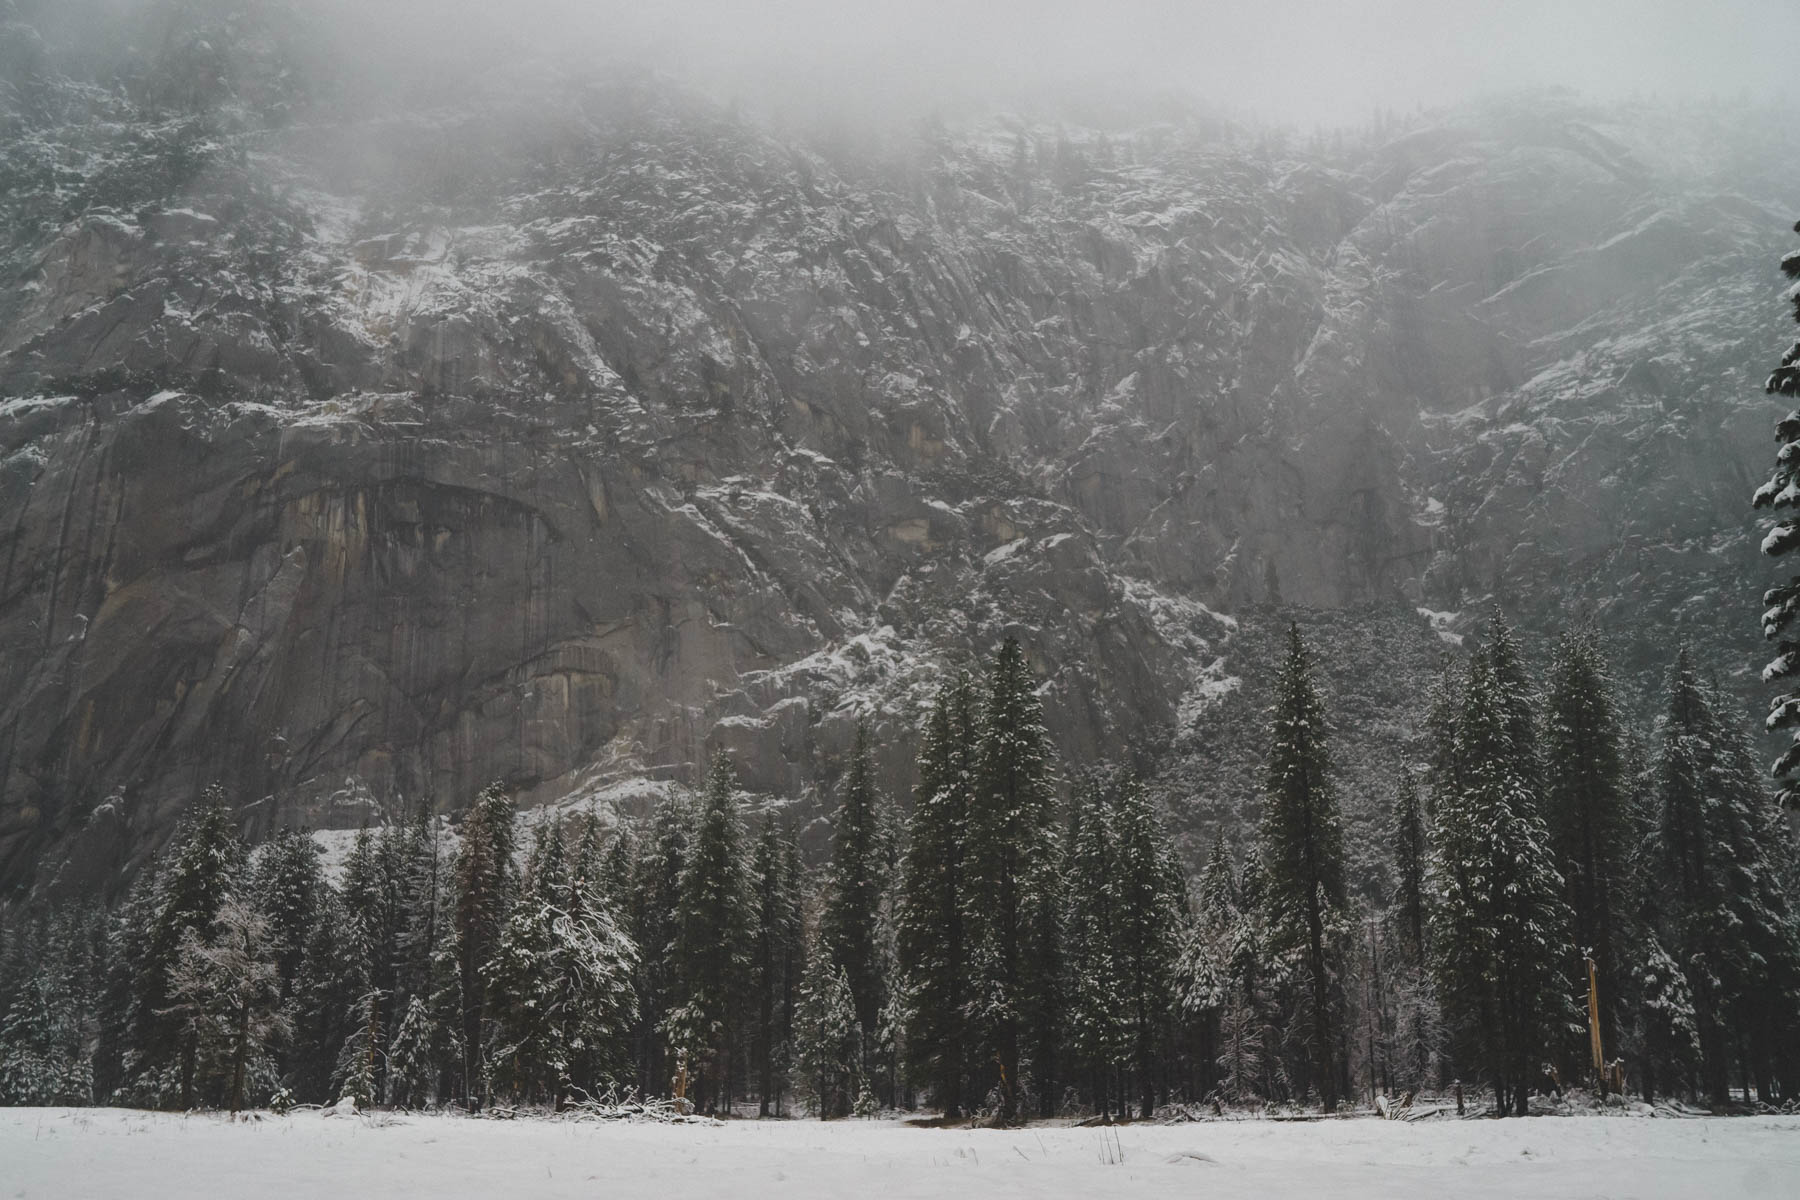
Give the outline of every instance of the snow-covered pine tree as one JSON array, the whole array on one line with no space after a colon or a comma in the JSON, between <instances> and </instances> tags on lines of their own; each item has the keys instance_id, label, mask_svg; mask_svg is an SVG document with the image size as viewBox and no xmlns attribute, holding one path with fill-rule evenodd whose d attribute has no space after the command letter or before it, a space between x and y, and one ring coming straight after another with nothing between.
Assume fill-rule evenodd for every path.
<instances>
[{"instance_id":1,"label":"snow-covered pine tree","mask_svg":"<svg viewBox=\"0 0 1800 1200\"><path fill-rule=\"evenodd\" d=\"M976 781L967 818L964 864L963 919L969 962L969 1011L981 1045L979 1060L995 1064L996 1121L1006 1125L1020 1119L1024 1068L1028 1065L1037 1073L1034 1081L1045 1104L1054 1100L1054 1053L1058 1019L1057 908L1059 856L1053 822L1054 799L1042 712L1031 671L1017 639L1008 637L998 652L991 671Z\"/></svg>"},{"instance_id":2,"label":"snow-covered pine tree","mask_svg":"<svg viewBox=\"0 0 1800 1200\"><path fill-rule=\"evenodd\" d=\"M1428 848L1425 821L1418 790L1410 767L1402 763L1399 770L1391 816L1395 883L1393 907L1401 934L1402 946L1407 961L1416 965L1424 960L1427 950L1426 929Z\"/></svg>"},{"instance_id":3,"label":"snow-covered pine tree","mask_svg":"<svg viewBox=\"0 0 1800 1200\"><path fill-rule=\"evenodd\" d=\"M497 1083L527 1100L548 1101L559 1111L575 1091L590 1092L615 1079L626 1062L628 1031L637 1011L632 982L637 956L636 947L617 925L612 912L586 878L572 873L561 821L539 828L524 886L484 972L495 1028L492 1070Z\"/></svg>"},{"instance_id":4,"label":"snow-covered pine tree","mask_svg":"<svg viewBox=\"0 0 1800 1200\"><path fill-rule=\"evenodd\" d=\"M295 1034L285 1083L299 1100L309 1103L328 1103L338 1098L332 1087L341 1049L356 1030L352 1014L358 998L368 991L363 955L358 951L351 924L336 889L327 886L320 895L318 913L310 931L289 1001L295 1021Z\"/></svg>"},{"instance_id":5,"label":"snow-covered pine tree","mask_svg":"<svg viewBox=\"0 0 1800 1200\"><path fill-rule=\"evenodd\" d=\"M94 980L82 943L88 932L81 913L66 909L11 927L0 970L5 979L0 986L0 1105L79 1105L94 1102L93 1065L90 1049L94 1011Z\"/></svg>"},{"instance_id":6,"label":"snow-covered pine tree","mask_svg":"<svg viewBox=\"0 0 1800 1200\"><path fill-rule=\"evenodd\" d=\"M1262 1091L1265 1072L1263 1039L1264 1025L1251 996L1238 992L1225 1009L1221 1020L1218 1093L1221 1098L1234 1103L1244 1103L1252 1100Z\"/></svg>"},{"instance_id":7,"label":"snow-covered pine tree","mask_svg":"<svg viewBox=\"0 0 1800 1200\"><path fill-rule=\"evenodd\" d=\"M93 1080L95 1100L105 1103L124 1102L128 1064L134 1053L132 1045L135 1032L133 1025L138 981L144 977L144 960L147 955L160 889L160 865L154 858L141 869L119 905L105 922L96 1012L98 1031L93 1056Z\"/></svg>"},{"instance_id":8,"label":"snow-covered pine tree","mask_svg":"<svg viewBox=\"0 0 1800 1200\"><path fill-rule=\"evenodd\" d=\"M284 827L256 850L248 893L255 906L269 920L269 934L284 998L291 995L304 957L307 940L318 915L325 883L318 845L311 837L290 827Z\"/></svg>"},{"instance_id":9,"label":"snow-covered pine tree","mask_svg":"<svg viewBox=\"0 0 1800 1200\"><path fill-rule=\"evenodd\" d=\"M1790 511L1800 500L1800 410L1790 412L1776 424L1775 438L1781 445L1771 477L1753 496L1754 508L1772 508L1777 513L1760 545L1763 555L1781 557L1800 545L1800 523ZM1764 683L1791 679L1800 674L1800 645L1791 628L1800 611L1800 574L1764 592L1761 623L1765 639L1777 641L1776 656L1762 669ZM1782 781L1780 797L1784 804L1800 807L1800 710L1800 691L1789 686L1771 700L1765 727L1771 731L1793 729L1789 746L1774 762L1771 773ZM1765 383L1767 393L1800 398L1800 340L1793 342ZM1800 280L1800 250L1784 255L1780 266L1790 279ZM1796 322L1800 322L1800 288L1790 292Z\"/></svg>"},{"instance_id":10,"label":"snow-covered pine tree","mask_svg":"<svg viewBox=\"0 0 1800 1200\"><path fill-rule=\"evenodd\" d=\"M1235 915L1238 903L1236 874L1230 851L1221 828L1217 832L1206 862L1202 870L1197 892L1199 917L1203 922L1219 923Z\"/></svg>"},{"instance_id":11,"label":"snow-covered pine tree","mask_svg":"<svg viewBox=\"0 0 1800 1200\"><path fill-rule=\"evenodd\" d=\"M850 762L841 789L841 801L832 823L833 855L818 936L824 952L843 970L850 986L861 1028L871 1033L878 1027L887 996L888 967L880 926L883 904L889 883L880 830L881 816L866 720L857 725ZM875 1053L874 1037L865 1037L864 1052ZM864 1065L864 1078L874 1079L873 1063Z\"/></svg>"},{"instance_id":12,"label":"snow-covered pine tree","mask_svg":"<svg viewBox=\"0 0 1800 1200\"><path fill-rule=\"evenodd\" d=\"M1619 1007L1627 976L1618 943L1619 899L1631 835L1629 799L1623 755L1623 739L1610 680L1594 629L1585 625L1568 630L1559 640L1553 657L1545 723L1545 815L1571 918L1571 935L1577 956L1592 956L1598 971L1602 1043L1610 1047L1617 1041ZM1586 975L1579 973L1578 992L1585 997Z\"/></svg>"},{"instance_id":13,"label":"snow-covered pine tree","mask_svg":"<svg viewBox=\"0 0 1800 1200\"><path fill-rule=\"evenodd\" d=\"M232 893L244 864L244 848L222 789L210 786L187 815L177 838L177 847L158 876L154 909L133 989L130 1047L126 1058L127 1086L139 1101L155 1104L178 1102L183 1109L193 1105L198 1048L189 1028L169 1013L171 978L190 932L205 940L222 903Z\"/></svg>"},{"instance_id":14,"label":"snow-covered pine tree","mask_svg":"<svg viewBox=\"0 0 1800 1200\"><path fill-rule=\"evenodd\" d=\"M395 885L400 905L396 952L396 1012L408 1008L413 997L428 997L433 987L433 961L446 937L446 886L448 872L441 843L439 821L428 804L420 804L396 839Z\"/></svg>"},{"instance_id":15,"label":"snow-covered pine tree","mask_svg":"<svg viewBox=\"0 0 1800 1200\"><path fill-rule=\"evenodd\" d=\"M454 920L461 988L463 1064L462 1095L466 1104L474 1105L482 1093L487 1070L483 1055L487 1031L485 967L499 946L516 888L514 860L515 820L512 800L497 782L481 791L465 816L454 875L455 910Z\"/></svg>"},{"instance_id":16,"label":"snow-covered pine tree","mask_svg":"<svg viewBox=\"0 0 1800 1200\"><path fill-rule=\"evenodd\" d=\"M1644 930L1633 958L1633 989L1639 1013L1641 1052L1637 1061L1639 1090L1646 1102L1655 1101L1660 1089L1674 1091L1682 1078L1692 1078L1699 1059L1698 1017L1685 972L1661 943L1654 930Z\"/></svg>"},{"instance_id":17,"label":"snow-covered pine tree","mask_svg":"<svg viewBox=\"0 0 1800 1200\"><path fill-rule=\"evenodd\" d=\"M1235 866L1221 828L1217 833L1197 885L1195 912L1180 933L1180 951L1176 964L1176 1011L1183 1024L1183 1036L1190 1054L1190 1082L1193 1095L1206 1095L1217 1086L1220 1021L1231 992L1229 963L1236 926L1240 918Z\"/></svg>"},{"instance_id":18,"label":"snow-covered pine tree","mask_svg":"<svg viewBox=\"0 0 1800 1200\"><path fill-rule=\"evenodd\" d=\"M401 1108L422 1108L431 1102L438 1078L434 1047L438 1035L430 1007L424 995L415 993L410 998L389 1045L385 1101L391 1106Z\"/></svg>"},{"instance_id":19,"label":"snow-covered pine tree","mask_svg":"<svg viewBox=\"0 0 1800 1200\"><path fill-rule=\"evenodd\" d=\"M1103 781L1096 776L1086 779L1077 792L1071 815L1066 866L1064 872L1066 913L1062 936L1066 972L1064 1022L1066 1048L1072 1067L1088 1073L1095 1107L1102 1115L1111 1112L1114 1076L1129 1055L1121 972L1115 953L1119 924L1119 866L1115 851L1114 809Z\"/></svg>"},{"instance_id":20,"label":"snow-covered pine tree","mask_svg":"<svg viewBox=\"0 0 1800 1200\"><path fill-rule=\"evenodd\" d=\"M1341 931L1345 902L1342 829L1332 778L1324 703L1313 678L1312 660L1296 625L1290 625L1287 649L1276 686L1265 781L1266 805L1261 833L1267 888L1265 899L1276 950L1300 950L1306 975L1303 1038L1312 1060L1314 1080L1324 1111L1332 1111L1344 1090L1339 1052L1341 998L1337 995Z\"/></svg>"},{"instance_id":21,"label":"snow-covered pine tree","mask_svg":"<svg viewBox=\"0 0 1800 1200\"><path fill-rule=\"evenodd\" d=\"M685 795L675 794L662 799L655 812L649 837L640 845L641 855L635 862L625 912L627 928L641 952L635 991L639 1000L639 1019L635 1036L639 1091L652 1094L666 1091L674 1071L663 1029L670 1010L677 1002L678 971L672 955L677 910L681 897L681 883L690 850L690 832L696 816Z\"/></svg>"},{"instance_id":22,"label":"snow-covered pine tree","mask_svg":"<svg viewBox=\"0 0 1800 1200\"><path fill-rule=\"evenodd\" d=\"M332 1090L335 1101L350 1100L356 1108L368 1108L378 1103L381 1094L377 1076L383 1069L383 1029L386 995L371 987L357 997L346 1013L346 1037L338 1052L332 1074Z\"/></svg>"},{"instance_id":23,"label":"snow-covered pine tree","mask_svg":"<svg viewBox=\"0 0 1800 1200\"><path fill-rule=\"evenodd\" d=\"M1571 958L1562 888L1538 805L1530 790L1533 765L1521 752L1507 693L1495 678L1483 651L1471 657L1455 749L1462 785L1439 797L1434 820L1434 885L1438 900L1432 910L1431 936L1434 965L1445 1007L1479 1044L1494 1084L1498 1113L1526 1115L1530 1086L1547 1054L1573 1021L1566 970Z\"/></svg>"},{"instance_id":24,"label":"snow-covered pine tree","mask_svg":"<svg viewBox=\"0 0 1800 1200\"><path fill-rule=\"evenodd\" d=\"M389 852L387 832L375 833L365 826L357 835L345 864L340 894L349 923L347 944L357 959L355 971L364 982L362 1003L376 1007L377 1018L358 1027L355 1036L375 1036L375 1044L362 1049L357 1071L367 1067L375 1073L369 1084L354 1093L361 1105L374 1104L385 1090L386 1053L383 1039L388 1031L384 1008L395 998L396 963L402 926L393 880L394 856Z\"/></svg>"},{"instance_id":25,"label":"snow-covered pine tree","mask_svg":"<svg viewBox=\"0 0 1800 1200\"><path fill-rule=\"evenodd\" d=\"M749 965L750 897L736 795L737 776L728 758L720 751L713 758L677 900L672 953L677 1003L664 1022L671 1046L687 1052L690 1069L700 1072L697 1100L706 1112L729 1107L735 1037L742 1013Z\"/></svg>"},{"instance_id":26,"label":"snow-covered pine tree","mask_svg":"<svg viewBox=\"0 0 1800 1200\"><path fill-rule=\"evenodd\" d=\"M234 1115L245 1106L253 1070L272 1078L273 1063L266 1060L275 1043L291 1034L294 1026L283 1005L274 942L268 920L248 903L228 894L219 907L206 937L196 928L187 929L169 984L169 1013L180 1022L194 1049L197 1072L210 1070L218 1074L226 1103ZM188 1085L192 1093L198 1085L197 1078Z\"/></svg>"},{"instance_id":27,"label":"snow-covered pine tree","mask_svg":"<svg viewBox=\"0 0 1800 1200\"><path fill-rule=\"evenodd\" d=\"M863 1034L856 1018L854 1001L846 974L816 944L810 954L798 1008L795 1033L798 1079L802 1096L821 1119L846 1116L861 1088L860 1065L863 1059Z\"/></svg>"},{"instance_id":28,"label":"snow-covered pine tree","mask_svg":"<svg viewBox=\"0 0 1800 1200\"><path fill-rule=\"evenodd\" d=\"M791 1057L792 1017L805 950L802 905L794 858L773 815L766 815L752 858L750 873L755 900L755 920L751 953L752 1005L751 1067L758 1079L760 1116L769 1116L773 1105L778 1111L782 1093L788 1085L785 1068Z\"/></svg>"},{"instance_id":29,"label":"snow-covered pine tree","mask_svg":"<svg viewBox=\"0 0 1800 1200\"><path fill-rule=\"evenodd\" d=\"M1662 872L1661 939L1684 974L1692 996L1703 1090L1716 1104L1728 1100L1731 1060L1741 1059L1765 1099L1773 1095L1771 1063L1776 1051L1774 998L1791 993L1800 969L1793 916L1764 840L1770 829L1763 806L1767 803L1744 738L1719 716L1719 704L1699 678L1684 648L1671 674L1669 704L1657 766L1659 822L1655 858Z\"/></svg>"},{"instance_id":30,"label":"snow-covered pine tree","mask_svg":"<svg viewBox=\"0 0 1800 1200\"><path fill-rule=\"evenodd\" d=\"M1501 710L1505 732L1511 746L1512 759L1533 802L1542 803L1543 764L1541 741L1538 731L1538 713L1540 698L1527 670L1517 640L1503 613L1497 608L1491 616L1486 640L1483 648L1496 701Z\"/></svg>"},{"instance_id":31,"label":"snow-covered pine tree","mask_svg":"<svg viewBox=\"0 0 1800 1200\"><path fill-rule=\"evenodd\" d=\"M1456 731L1462 704L1461 681L1455 660L1446 655L1430 690L1430 699L1424 724L1424 749L1426 818L1432 817L1437 797L1460 786L1460 772L1456 757Z\"/></svg>"},{"instance_id":32,"label":"snow-covered pine tree","mask_svg":"<svg viewBox=\"0 0 1800 1200\"><path fill-rule=\"evenodd\" d=\"M898 966L905 994L905 1042L912 1077L930 1089L947 1118L961 1117L969 1044L966 1013L968 966L962 902L968 817L976 772L980 706L971 679L964 673L946 684L936 697L923 734L896 924Z\"/></svg>"},{"instance_id":33,"label":"snow-covered pine tree","mask_svg":"<svg viewBox=\"0 0 1800 1200\"><path fill-rule=\"evenodd\" d=\"M1148 1119L1154 1110L1156 1088L1172 1030L1170 1018L1175 1005L1175 974L1186 910L1185 882L1175 862L1174 851L1147 790L1137 778L1129 776L1122 783L1113 809L1117 897L1115 955L1123 998L1123 1032L1139 1092L1140 1116Z\"/></svg>"},{"instance_id":34,"label":"snow-covered pine tree","mask_svg":"<svg viewBox=\"0 0 1800 1200\"><path fill-rule=\"evenodd\" d=\"M636 841L629 827L621 824L606 843L601 861L599 881L602 892L621 908L623 914L629 914L629 899L637 857Z\"/></svg>"}]
</instances>

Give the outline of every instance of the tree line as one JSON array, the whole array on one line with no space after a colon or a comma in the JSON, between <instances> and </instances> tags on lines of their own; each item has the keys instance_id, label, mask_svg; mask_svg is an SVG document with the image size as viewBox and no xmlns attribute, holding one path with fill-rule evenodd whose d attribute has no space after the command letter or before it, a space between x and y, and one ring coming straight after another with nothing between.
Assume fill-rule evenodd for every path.
<instances>
[{"instance_id":1,"label":"tree line","mask_svg":"<svg viewBox=\"0 0 1800 1200\"><path fill-rule=\"evenodd\" d=\"M1163 1103L1340 1105L1459 1085L1488 1094L1497 1113L1525 1113L1531 1094L1578 1083L1710 1100L1792 1101L1800 1074L1800 952L1794 840L1721 696L1682 653L1670 671L1665 712L1646 743L1626 727L1593 630L1562 636L1540 691L1511 632L1496 616L1480 647L1438 681L1414 761L1395 765L1385 888L1349 888L1329 718L1310 649L1292 628L1271 711L1261 819L1237 854L1222 833L1193 877L1182 870L1146 782L1105 766L1060 779L1024 648L1008 639L983 676L947 680L918 730L918 784L904 819L877 789L869 730L859 727L833 815L830 860L812 869L777 815L749 819L729 761L715 757L699 796L670 796L639 826L606 827L594 814L541 821L526 839L505 790L488 787L452 831L429 813L359 835L333 882L311 837L289 829L249 849L223 794L209 791L113 912L76 904L13 916L0 943L0 1099L13 1103L114 1103L167 1108L307 1103L563 1105L612 1095L673 1096L701 1111L845 1115L921 1105L1003 1123L1070 1112L1148 1116Z\"/></svg>"}]
</instances>

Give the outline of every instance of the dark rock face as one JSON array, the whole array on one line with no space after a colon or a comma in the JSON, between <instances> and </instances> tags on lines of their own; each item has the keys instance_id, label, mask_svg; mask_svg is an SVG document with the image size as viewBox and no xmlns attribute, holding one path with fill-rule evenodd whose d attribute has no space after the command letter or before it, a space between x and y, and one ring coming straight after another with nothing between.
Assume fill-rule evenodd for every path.
<instances>
[{"instance_id":1,"label":"dark rock face","mask_svg":"<svg viewBox=\"0 0 1800 1200\"><path fill-rule=\"evenodd\" d=\"M1497 597L1542 624L1581 607L1616 618L1628 670L1648 672L1677 631L1748 652L1753 621L1730 619L1756 566L1744 511L1768 416L1753 381L1780 332L1773 269L1786 225L1765 201L1781 184L1747 170L1700 116L1678 126L1707 151L1676 155L1658 126L1549 99L1470 113L1345 152L1284 153L1165 127L1107 137L977 125L888 165L835 163L683 99L638 89L569 87L437 110L239 134L133 202L45 216L14 204L0 326L0 886L102 889L154 848L202 785L217 779L242 798L251 829L424 801L452 811L495 777L539 803L627 795L635 779L688 779L714 747L730 752L750 788L808 805L834 780L859 715L874 721L890 785L910 785L912 720L942 676L1017 631L1040 672L1054 733L1070 760L1157 756L1231 687L1232 611L1262 622L1270 604L1377 611L1439 645L1418 608L1462 613ZM78 132L53 114L13 112L21 155L54 159Z\"/></svg>"}]
</instances>

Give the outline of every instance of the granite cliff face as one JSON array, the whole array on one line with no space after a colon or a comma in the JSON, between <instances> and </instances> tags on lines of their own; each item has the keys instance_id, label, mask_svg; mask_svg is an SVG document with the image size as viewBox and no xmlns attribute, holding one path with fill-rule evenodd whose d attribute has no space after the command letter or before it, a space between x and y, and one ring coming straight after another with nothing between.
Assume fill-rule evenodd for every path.
<instances>
[{"instance_id":1,"label":"granite cliff face","mask_svg":"<svg viewBox=\"0 0 1800 1200\"><path fill-rule=\"evenodd\" d=\"M755 791L810 806L834 780L858 715L874 719L891 786L909 784L912 717L943 674L1019 632L1041 674L1053 733L1071 759L1181 760L1199 717L1240 697L1233 641L1303 608L1383 630L1344 660L1352 674L1421 663L1496 599L1543 627L1576 610L1604 614L1630 679L1653 674L1675 636L1698 640L1730 671L1753 658L1755 553L1746 509L1769 419L1757 382L1782 328L1776 271L1800 160L1774 123L1736 113L1602 112L1567 97L1525 97L1319 146L1290 145L1194 119L1102 131L1009 118L933 129L881 154L834 151L780 138L669 87L512 72L467 81L462 101L337 107L289 94L279 41L266 31L203 29L133 76L80 75L44 34L14 19L0 108L0 759L0 887L100 889L143 860L206 782L244 799L246 825L350 823L421 800L452 811L496 777L533 803L611 801L630 808L724 747ZM1417 692L1401 687L1401 709L1346 731L1397 743Z\"/></svg>"}]
</instances>

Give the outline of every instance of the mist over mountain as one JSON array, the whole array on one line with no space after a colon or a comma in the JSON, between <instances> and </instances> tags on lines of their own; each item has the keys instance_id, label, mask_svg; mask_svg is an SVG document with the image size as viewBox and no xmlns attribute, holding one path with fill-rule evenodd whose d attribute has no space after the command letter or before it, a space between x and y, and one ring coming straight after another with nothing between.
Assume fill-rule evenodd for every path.
<instances>
[{"instance_id":1,"label":"mist over mountain","mask_svg":"<svg viewBox=\"0 0 1800 1200\"><path fill-rule=\"evenodd\" d=\"M797 111L786 98L523 48L476 62L466 39L407 62L407 11L390 7L364 43L303 5L0 6L0 887L102 892L148 858L205 784L224 783L254 833L288 824L351 827L422 801L455 812L496 778L530 804L609 804L633 815L726 749L750 790L807 815L827 801L861 717L871 718L884 787L908 794L921 708L947 674L1019 635L1066 761L1124 760L1149 776L1192 852L1249 814L1276 632L1295 619L1326 640L1353 821L1414 735L1437 662L1499 605L1539 638L1579 615L1599 617L1629 693L1652 691L1680 641L1747 698L1760 648L1751 600L1762 578L1749 506L1774 414L1760 383L1784 331L1779 276L1800 175L1792 113L1751 101L1627 100L1550 87L1290 128L1159 87L960 106L862 125Z\"/></svg>"}]
</instances>

